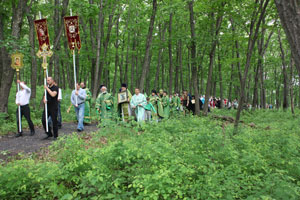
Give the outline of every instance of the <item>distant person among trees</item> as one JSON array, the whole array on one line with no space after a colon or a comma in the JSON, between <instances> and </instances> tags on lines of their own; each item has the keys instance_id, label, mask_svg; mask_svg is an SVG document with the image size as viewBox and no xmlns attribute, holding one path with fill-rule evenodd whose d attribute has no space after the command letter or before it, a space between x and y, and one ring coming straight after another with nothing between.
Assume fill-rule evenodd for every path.
<instances>
[{"instance_id":1,"label":"distant person among trees","mask_svg":"<svg viewBox=\"0 0 300 200\"><path fill-rule=\"evenodd\" d=\"M174 93L171 100L170 105L171 108L173 113L177 113L176 112L180 111L181 100L180 99L177 93L175 91Z\"/></svg>"},{"instance_id":2,"label":"distant person among trees","mask_svg":"<svg viewBox=\"0 0 300 200\"><path fill-rule=\"evenodd\" d=\"M145 120L149 122L149 121L153 121L152 120L155 115L157 115L156 109L154 107L150 101L150 97L148 97L146 98L147 102L146 106L143 108L145 108L146 118Z\"/></svg>"},{"instance_id":3,"label":"distant person among trees","mask_svg":"<svg viewBox=\"0 0 300 200\"><path fill-rule=\"evenodd\" d=\"M85 87L87 86L86 85L83 81L82 83L81 81L80 86L84 91L85 89L86 94L84 110L84 119L83 123L86 124L90 124L91 122L91 101L92 95L89 89Z\"/></svg>"},{"instance_id":4,"label":"distant person among trees","mask_svg":"<svg viewBox=\"0 0 300 200\"><path fill-rule=\"evenodd\" d=\"M29 102L31 94L31 89L24 83L26 82L22 82L19 80L16 82L20 84L20 88L21 90L17 92L16 97L16 104L21 107L20 108L21 117L20 118L24 115L28 123L31 133L30 135L33 136L35 133L35 131L33 123L30 116L30 111ZM19 130L19 125L18 108L16 112L17 122L18 132L16 135L16 137L18 137L22 136L22 130Z\"/></svg>"},{"instance_id":5,"label":"distant person among trees","mask_svg":"<svg viewBox=\"0 0 300 200\"><path fill-rule=\"evenodd\" d=\"M164 113L164 119L168 119L170 116L170 103L169 96L168 96L166 91L163 92L162 102Z\"/></svg>"},{"instance_id":6,"label":"distant person among trees","mask_svg":"<svg viewBox=\"0 0 300 200\"><path fill-rule=\"evenodd\" d=\"M48 77L47 80L47 82L48 86L44 86L44 87L46 90L47 100L45 99L45 95L43 101L45 105L47 102L48 118L51 116L53 125L53 133L52 135L51 127L48 127L48 132L46 132L47 136L43 139L48 139L54 136L54 140L56 140L58 136L58 124L57 120L58 110L58 91L59 91L58 87L54 85L54 81L52 77ZM45 108L42 115L42 122L45 132L46 130L46 125L45 112Z\"/></svg>"},{"instance_id":7,"label":"distant person among trees","mask_svg":"<svg viewBox=\"0 0 300 200\"><path fill-rule=\"evenodd\" d=\"M73 105L75 110L78 123L77 127L77 131L80 132L84 130L84 124L83 126L84 116L85 106L86 92L84 89L80 88L80 83L77 83L76 86L76 90L73 90L71 96L71 101Z\"/></svg>"},{"instance_id":8,"label":"distant person among trees","mask_svg":"<svg viewBox=\"0 0 300 200\"><path fill-rule=\"evenodd\" d=\"M101 92L98 96L96 100L96 108L99 114L100 120L102 123L103 121L105 126L105 122L104 121L111 119L113 111L113 104L114 102L113 97L109 92L108 94L106 86L102 86L100 87Z\"/></svg>"},{"instance_id":9,"label":"distant person among trees","mask_svg":"<svg viewBox=\"0 0 300 200\"><path fill-rule=\"evenodd\" d=\"M141 122L145 120L145 110L144 105L145 107L147 103L146 98L143 94L141 94L139 89L137 87L135 90L135 94L132 98L130 102L131 107L134 111L138 122Z\"/></svg>"},{"instance_id":10,"label":"distant person among trees","mask_svg":"<svg viewBox=\"0 0 300 200\"><path fill-rule=\"evenodd\" d=\"M161 103L160 99L157 94L156 90L152 90L152 92L150 98L150 102L154 107L157 112L157 115L153 115L154 113L152 112L152 116L153 120L158 121L158 120L163 118L163 107Z\"/></svg>"},{"instance_id":11,"label":"distant person among trees","mask_svg":"<svg viewBox=\"0 0 300 200\"><path fill-rule=\"evenodd\" d=\"M121 86L120 91L120 93L125 93L127 98L125 102L118 102L118 110L119 116L120 116L122 120L127 122L132 114L131 108L130 105L130 101L132 97L132 96L131 92L127 89L127 84L123 83Z\"/></svg>"}]
</instances>

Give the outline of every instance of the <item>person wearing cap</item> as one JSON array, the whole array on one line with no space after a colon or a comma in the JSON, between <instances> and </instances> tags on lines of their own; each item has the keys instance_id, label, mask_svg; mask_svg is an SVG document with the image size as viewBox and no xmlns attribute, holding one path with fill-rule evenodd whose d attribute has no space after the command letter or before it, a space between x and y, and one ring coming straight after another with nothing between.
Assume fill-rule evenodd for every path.
<instances>
[{"instance_id":1,"label":"person wearing cap","mask_svg":"<svg viewBox=\"0 0 300 200\"><path fill-rule=\"evenodd\" d=\"M91 107L90 109L92 95L90 91L86 86L84 82L82 82L81 81L80 86L84 91L85 89L86 94L85 105L84 115L84 119L83 123L86 124L91 124L91 117L90 115L91 111Z\"/></svg>"},{"instance_id":2,"label":"person wearing cap","mask_svg":"<svg viewBox=\"0 0 300 200\"><path fill-rule=\"evenodd\" d=\"M118 110L119 114L122 119L122 120L127 122L132 114L130 105L130 101L132 97L132 96L131 92L127 89L127 84L123 83L121 86L120 93L126 92L126 96L127 98L126 102L119 103L118 101Z\"/></svg>"},{"instance_id":3,"label":"person wearing cap","mask_svg":"<svg viewBox=\"0 0 300 200\"><path fill-rule=\"evenodd\" d=\"M113 97L109 92L108 94L107 89L105 86L101 86L101 92L98 96L96 100L96 108L99 114L100 120L102 122L106 121L112 117L113 109Z\"/></svg>"},{"instance_id":4,"label":"person wearing cap","mask_svg":"<svg viewBox=\"0 0 300 200\"><path fill-rule=\"evenodd\" d=\"M145 120L145 108L144 108L147 104L146 97L142 94L138 88L135 89L135 94L132 98L130 102L131 108L134 109L135 114L138 122L146 121Z\"/></svg>"}]
</instances>

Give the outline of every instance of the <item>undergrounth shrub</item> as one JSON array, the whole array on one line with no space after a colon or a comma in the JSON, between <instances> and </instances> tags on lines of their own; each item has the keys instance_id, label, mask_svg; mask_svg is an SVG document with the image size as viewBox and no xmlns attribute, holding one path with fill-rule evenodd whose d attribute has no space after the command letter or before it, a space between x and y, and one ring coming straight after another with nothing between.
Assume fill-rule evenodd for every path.
<instances>
[{"instance_id":1,"label":"undergrounth shrub","mask_svg":"<svg viewBox=\"0 0 300 200\"><path fill-rule=\"evenodd\" d=\"M271 129L253 128L244 125L236 136L232 136L232 125L228 124L224 127L220 121L214 121L209 118L188 117L169 120L158 124L154 123L126 127L122 125L114 125L100 129L97 133L85 135L73 135L61 139L50 147L50 154L41 159L23 159L4 164L0 168L0 199L300 199L300 134L297 128L298 120L290 120L280 126L289 128L282 131L276 123L270 125ZM256 125L260 126L259 121L255 121Z\"/></svg>"}]
</instances>

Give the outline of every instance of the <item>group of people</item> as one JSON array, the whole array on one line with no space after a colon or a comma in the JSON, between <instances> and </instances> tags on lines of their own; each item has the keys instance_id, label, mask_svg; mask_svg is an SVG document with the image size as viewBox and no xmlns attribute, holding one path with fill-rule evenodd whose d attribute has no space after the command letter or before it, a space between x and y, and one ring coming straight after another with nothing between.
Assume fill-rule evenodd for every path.
<instances>
[{"instance_id":1,"label":"group of people","mask_svg":"<svg viewBox=\"0 0 300 200\"><path fill-rule=\"evenodd\" d=\"M141 122L145 121L150 122L157 122L180 114L185 115L189 113L195 114L195 97L184 90L182 94L175 93L169 95L167 92L161 89L157 92L156 90L152 90L150 95L148 96L137 88L134 91L134 95L131 94L126 84L122 84L118 94L117 100L111 93L109 93L105 85L100 85L100 92L97 97L95 107L98 118L101 124L105 125L113 119L117 118L125 122L135 119L137 122ZM62 98L61 90L52 77L47 77L47 85L44 87L46 91L46 96L43 97L43 101L47 108L48 117L45 114L45 108L42 115L42 122L46 135L45 139L54 138L55 140L58 136L58 129L62 127L61 119L60 102ZM68 113L73 106L75 111L78 124L77 125L77 131L80 132L84 130L84 125L91 123L91 100L92 96L90 91L86 87L85 83L81 82L76 84L76 88L72 92L70 100L71 100L71 105L67 111ZM18 80L21 89L16 96L16 104L20 106L21 113L21 117L24 116L28 123L31 131L31 135L35 134L34 126L30 117L30 110L29 103L31 92L30 88L25 83ZM214 107L221 108L221 104L229 109L238 107L238 101L235 99L232 103L226 99L215 98L211 97L209 100L209 110ZM200 109L202 109L205 102L205 97L200 95L199 99ZM22 136L22 130L18 129L17 137ZM19 128L19 122L18 111L17 112L17 124Z\"/></svg>"},{"instance_id":2,"label":"group of people","mask_svg":"<svg viewBox=\"0 0 300 200\"><path fill-rule=\"evenodd\" d=\"M47 85L44 86L46 93L43 97L43 102L45 105L44 110L42 116L42 122L46 135L44 139L48 139L52 138L56 140L58 136L58 129L62 128L62 123L60 103L62 99L62 95L61 90L56 83L52 77L47 77ZM77 83L76 88L71 95L71 101L74 107L77 117L78 122L77 129L79 132L84 130L84 126L83 123L90 123L91 121L90 117L84 117L84 115L89 116L89 114L91 95L90 91L86 88L84 83ZM21 82L20 80L17 80L18 84L20 84L20 89L16 95L16 103L20 109L20 113L18 107L17 112L17 120L18 132L15 137L19 137L23 135L22 129L19 125L19 114L21 120L23 115L28 123L31 133L32 137L35 133L35 128L30 116L30 109L29 104L31 93L31 89L27 86L25 82Z\"/></svg>"}]
</instances>

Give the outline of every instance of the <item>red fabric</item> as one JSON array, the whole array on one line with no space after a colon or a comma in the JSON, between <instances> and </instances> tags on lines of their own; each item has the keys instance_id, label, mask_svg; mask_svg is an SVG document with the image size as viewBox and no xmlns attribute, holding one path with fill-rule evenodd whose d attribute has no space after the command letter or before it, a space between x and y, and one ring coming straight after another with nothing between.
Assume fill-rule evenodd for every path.
<instances>
[{"instance_id":1,"label":"red fabric","mask_svg":"<svg viewBox=\"0 0 300 200\"><path fill-rule=\"evenodd\" d=\"M48 46L48 50L50 50L50 44L47 25L47 20L45 19L41 19L39 20L35 20L34 22L37 35L39 43L39 47L42 52L42 48L43 44L49 45Z\"/></svg>"},{"instance_id":2,"label":"red fabric","mask_svg":"<svg viewBox=\"0 0 300 200\"><path fill-rule=\"evenodd\" d=\"M68 17L64 17L64 21L65 27L66 35L68 39L69 48L72 50L75 48L75 45L79 51L81 47L81 42L79 32L79 17L77 16L70 16Z\"/></svg>"}]
</instances>

